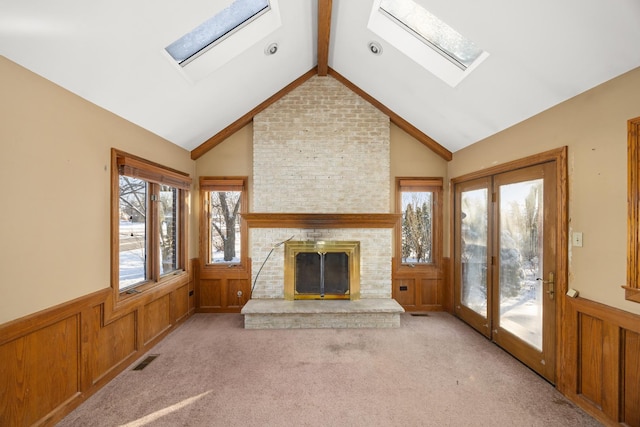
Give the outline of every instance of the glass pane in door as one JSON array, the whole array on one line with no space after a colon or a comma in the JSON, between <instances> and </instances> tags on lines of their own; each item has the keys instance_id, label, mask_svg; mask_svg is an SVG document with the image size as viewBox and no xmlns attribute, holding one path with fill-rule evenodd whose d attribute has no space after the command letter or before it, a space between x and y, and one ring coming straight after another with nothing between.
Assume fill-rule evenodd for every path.
<instances>
[{"instance_id":1,"label":"glass pane in door","mask_svg":"<svg viewBox=\"0 0 640 427\"><path fill-rule=\"evenodd\" d=\"M461 303L472 310L486 318L487 314L487 273L488 215L487 207L488 189L485 188L461 192L461 211L461 266L462 270L461 279Z\"/></svg>"},{"instance_id":2,"label":"glass pane in door","mask_svg":"<svg viewBox=\"0 0 640 427\"><path fill-rule=\"evenodd\" d=\"M543 242L543 179L536 179L517 183L501 185L499 191L499 325L537 349L542 351L543 306L542 308L543 284L538 278L542 278Z\"/></svg>"}]
</instances>

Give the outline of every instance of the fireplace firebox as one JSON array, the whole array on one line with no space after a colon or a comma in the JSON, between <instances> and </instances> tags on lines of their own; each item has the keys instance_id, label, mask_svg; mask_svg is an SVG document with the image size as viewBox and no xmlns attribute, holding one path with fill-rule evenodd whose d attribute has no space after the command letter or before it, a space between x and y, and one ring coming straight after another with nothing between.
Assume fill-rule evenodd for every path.
<instances>
[{"instance_id":1,"label":"fireplace firebox","mask_svg":"<svg viewBox=\"0 0 640 427\"><path fill-rule=\"evenodd\" d=\"M285 299L289 300L300 299L359 299L360 278L359 269L360 258L359 249L359 242L349 241L313 241L290 241L285 243Z\"/></svg>"}]
</instances>

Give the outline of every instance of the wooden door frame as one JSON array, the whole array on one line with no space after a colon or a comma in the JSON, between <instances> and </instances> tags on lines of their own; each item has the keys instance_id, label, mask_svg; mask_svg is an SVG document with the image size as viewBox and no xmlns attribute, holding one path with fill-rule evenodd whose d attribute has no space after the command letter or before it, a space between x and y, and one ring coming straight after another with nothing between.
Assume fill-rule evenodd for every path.
<instances>
[{"instance_id":1,"label":"wooden door frame","mask_svg":"<svg viewBox=\"0 0 640 427\"><path fill-rule=\"evenodd\" d=\"M456 237L454 232L455 228L455 204L454 189L456 184L474 179L483 178L510 171L549 162L555 162L556 178L556 188L558 201L556 223L557 230L556 241L557 252L556 257L556 293L557 301L556 305L555 370L556 385L560 380L562 369L565 362L565 354L567 350L562 344L566 341L567 332L563 326L567 301L566 293L568 289L568 246L569 242L568 223L568 177L567 156L568 150L567 146L551 150L450 179L450 229L451 253L455 254ZM454 296L455 288L454 274L460 264L453 255L449 273L450 281L450 293ZM455 300L451 310L455 316Z\"/></svg>"}]
</instances>

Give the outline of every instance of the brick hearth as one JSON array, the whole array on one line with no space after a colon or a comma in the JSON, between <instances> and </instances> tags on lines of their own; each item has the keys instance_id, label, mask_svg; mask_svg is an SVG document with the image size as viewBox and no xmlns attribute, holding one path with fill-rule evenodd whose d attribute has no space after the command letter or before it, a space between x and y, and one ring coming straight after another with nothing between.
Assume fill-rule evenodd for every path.
<instances>
[{"instance_id":1,"label":"brick hearth","mask_svg":"<svg viewBox=\"0 0 640 427\"><path fill-rule=\"evenodd\" d=\"M341 301L313 301L305 300L289 301L273 299L256 299L248 302L242 309L245 328L250 329L281 329L304 328L395 328L400 326L400 314L404 312L403 308L393 299L366 299L354 301L345 300Z\"/></svg>"}]
</instances>

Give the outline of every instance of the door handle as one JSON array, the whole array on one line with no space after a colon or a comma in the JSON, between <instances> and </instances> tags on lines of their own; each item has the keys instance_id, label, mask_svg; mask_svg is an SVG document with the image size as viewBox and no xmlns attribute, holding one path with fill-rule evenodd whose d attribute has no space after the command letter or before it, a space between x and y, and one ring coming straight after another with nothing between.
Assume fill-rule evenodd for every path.
<instances>
[{"instance_id":1,"label":"door handle","mask_svg":"<svg viewBox=\"0 0 640 427\"><path fill-rule=\"evenodd\" d=\"M554 273L550 271L549 276L549 280L546 280L546 281L541 278L537 278L536 280L548 285L548 288L546 292L548 293L551 299L553 299L555 291L554 290Z\"/></svg>"}]
</instances>

